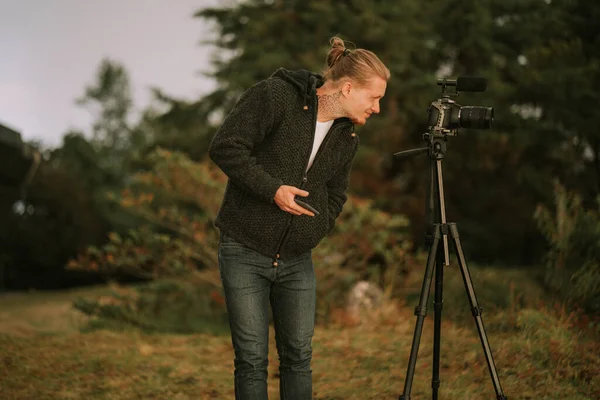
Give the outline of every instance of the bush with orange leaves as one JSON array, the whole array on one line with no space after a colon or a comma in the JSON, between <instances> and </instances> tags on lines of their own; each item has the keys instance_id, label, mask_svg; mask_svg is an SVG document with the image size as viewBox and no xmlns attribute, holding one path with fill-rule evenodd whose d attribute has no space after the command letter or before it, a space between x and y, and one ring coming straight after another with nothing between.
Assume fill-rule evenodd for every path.
<instances>
[{"instance_id":1,"label":"bush with orange leaves","mask_svg":"<svg viewBox=\"0 0 600 400\"><path fill-rule=\"evenodd\" d=\"M70 261L66 268L96 271L107 276L124 275L153 280L164 278L179 278L187 282L206 283L219 287L216 255L217 233L212 226L212 220L219 206L224 188L225 176L209 162L195 163L182 154L158 149L146 159L150 169L132 176L129 186L118 194L112 193L108 195L129 213L145 222L142 226L129 232L125 237L113 232L109 236L109 241L100 248L90 247L76 259Z\"/></svg>"},{"instance_id":2,"label":"bush with orange leaves","mask_svg":"<svg viewBox=\"0 0 600 400\"><path fill-rule=\"evenodd\" d=\"M147 223L123 237L115 233L109 234L109 242L100 248L91 248L69 263L68 268L97 271L108 276L129 275L155 282L151 287L160 288L160 281L168 281L170 290L179 285L180 292L195 293L203 298L195 303L208 303L216 307L224 307L217 265L218 233L212 223L222 199L226 178L218 168L209 162L192 162L185 155L159 149L148 157L149 169L134 176L129 186L118 195L111 194L112 198L131 214L143 219ZM375 208L371 201L350 196L333 232L314 250L314 255L318 280L318 318L324 323L333 309L343 307L346 294L351 286L361 280L374 281L383 288L388 297L394 295L402 280L403 275L410 267L408 220L405 216L387 214ZM91 315L111 315L133 323L139 299L121 296L122 306L128 312L115 313L115 304L106 305L86 303L84 308L80 303L79 309ZM143 326L151 326L146 317Z\"/></svg>"}]
</instances>

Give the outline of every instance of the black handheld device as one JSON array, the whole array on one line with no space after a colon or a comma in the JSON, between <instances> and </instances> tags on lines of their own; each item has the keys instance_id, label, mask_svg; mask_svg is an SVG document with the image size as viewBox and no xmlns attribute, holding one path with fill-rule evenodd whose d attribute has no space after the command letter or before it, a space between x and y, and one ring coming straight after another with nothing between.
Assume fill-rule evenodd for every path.
<instances>
[{"instance_id":1,"label":"black handheld device","mask_svg":"<svg viewBox=\"0 0 600 400\"><path fill-rule=\"evenodd\" d=\"M312 212L316 215L319 215L319 212L314 208L308 204L296 198L295 197L295 202L302 207Z\"/></svg>"}]
</instances>

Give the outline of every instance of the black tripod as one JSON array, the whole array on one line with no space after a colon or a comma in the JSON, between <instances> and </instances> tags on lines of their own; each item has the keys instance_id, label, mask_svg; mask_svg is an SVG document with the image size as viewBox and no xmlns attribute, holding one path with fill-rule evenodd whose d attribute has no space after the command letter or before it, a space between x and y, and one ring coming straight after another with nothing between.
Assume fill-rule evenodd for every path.
<instances>
[{"instance_id":1,"label":"black tripod","mask_svg":"<svg viewBox=\"0 0 600 400\"><path fill-rule=\"evenodd\" d=\"M496 394L497 400L506 400L501 387L490 347L481 316L483 310L478 304L469 271L463 253L456 224L446 222L446 218L442 174L442 163L446 150L447 136L434 133L427 133L423 136L429 143L428 147L416 149L395 153L395 157L405 157L427 153L430 160L427 208L428 230L426 238L429 250L426 268L419 303L415 310L417 318L403 393L398 400L410 400L413 379L424 319L427 313L427 306L434 269L436 273L434 309L435 313L434 324L434 343L432 385L432 399L437 400L440 383L439 373L440 359L441 320L443 300L443 268L449 265L448 233L451 236L465 286L471 306L471 310L475 320ZM444 247L439 248L440 238Z\"/></svg>"}]
</instances>

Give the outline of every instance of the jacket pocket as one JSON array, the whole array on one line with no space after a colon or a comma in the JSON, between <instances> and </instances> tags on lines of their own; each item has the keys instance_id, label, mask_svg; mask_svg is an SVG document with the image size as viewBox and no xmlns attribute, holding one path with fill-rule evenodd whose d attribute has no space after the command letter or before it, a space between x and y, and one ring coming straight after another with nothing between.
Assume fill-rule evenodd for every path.
<instances>
[{"instance_id":1,"label":"jacket pocket","mask_svg":"<svg viewBox=\"0 0 600 400\"><path fill-rule=\"evenodd\" d=\"M318 245L321 240L325 237L328 232L328 226L329 226L327 213L326 212L314 217L304 216L296 217L293 225L290 229L289 236L284 246L288 250L290 250L295 253L303 252L312 249Z\"/></svg>"}]
</instances>

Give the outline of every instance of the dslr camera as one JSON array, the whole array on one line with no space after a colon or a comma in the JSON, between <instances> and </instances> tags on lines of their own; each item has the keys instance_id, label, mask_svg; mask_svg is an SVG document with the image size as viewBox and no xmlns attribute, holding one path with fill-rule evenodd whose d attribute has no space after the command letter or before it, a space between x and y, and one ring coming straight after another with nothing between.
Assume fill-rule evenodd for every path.
<instances>
[{"instance_id":1,"label":"dslr camera","mask_svg":"<svg viewBox=\"0 0 600 400\"><path fill-rule=\"evenodd\" d=\"M452 98L458 96L460 91L473 92L482 92L486 90L487 86L487 82L485 78L462 76L455 79L438 79L437 84L442 86L442 97L436 101L432 102L428 109L429 115L428 125L431 133L435 135L456 135L458 128L481 129L489 129L492 124L494 113L492 107L472 106L462 106L456 103ZM447 87L456 87L455 92L447 93Z\"/></svg>"}]
</instances>

